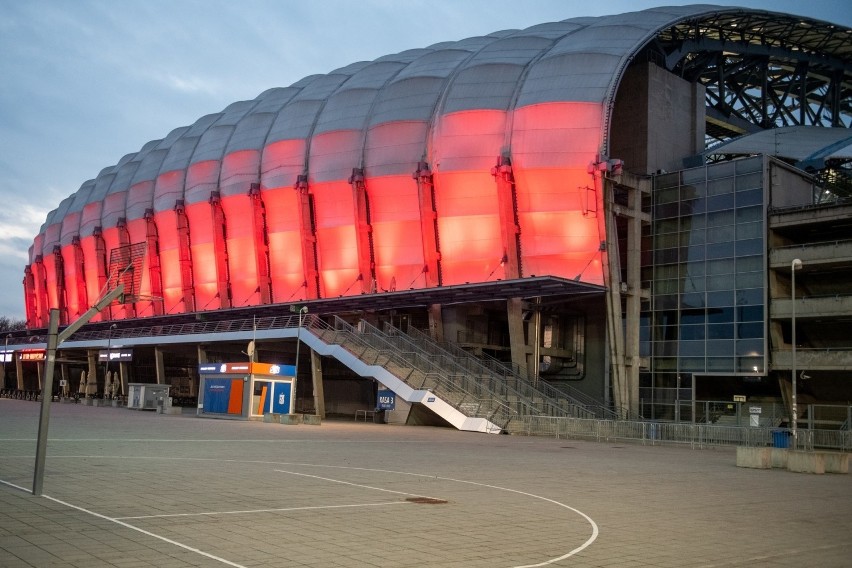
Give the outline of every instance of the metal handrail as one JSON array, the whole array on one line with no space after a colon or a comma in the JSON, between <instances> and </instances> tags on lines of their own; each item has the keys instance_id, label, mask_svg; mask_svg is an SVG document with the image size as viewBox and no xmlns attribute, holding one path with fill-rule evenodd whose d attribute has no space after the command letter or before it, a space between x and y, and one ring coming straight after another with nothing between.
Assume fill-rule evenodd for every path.
<instances>
[{"instance_id":1,"label":"metal handrail","mask_svg":"<svg viewBox=\"0 0 852 568\"><path fill-rule=\"evenodd\" d=\"M577 392L572 394L543 381L535 385L531 383L513 368L512 364L508 364L486 355L482 359L454 344L436 341L420 330L410 327L407 332L399 331L415 338L422 342L433 344L447 351L457 358L472 361L472 365L491 373L514 385L515 390L524 390L528 393L526 398L542 398L559 408L566 410L566 405L559 402L561 398L569 401L567 408L569 415L585 418L599 417L606 418L616 418L617 414L589 396L570 387Z\"/></svg>"},{"instance_id":2,"label":"metal handrail","mask_svg":"<svg viewBox=\"0 0 852 568\"><path fill-rule=\"evenodd\" d=\"M486 417L503 429L517 414L483 385L467 377L447 376L432 358L421 353L401 350L386 338L376 334L363 322L356 327L336 316L332 325L313 320L306 325L309 330L316 331L323 340L327 340L323 332L330 330L334 332L331 342L341 346L366 363L380 365L417 390L427 389L441 395L446 402L467 416ZM473 415L467 405L476 405L477 411Z\"/></svg>"}]
</instances>

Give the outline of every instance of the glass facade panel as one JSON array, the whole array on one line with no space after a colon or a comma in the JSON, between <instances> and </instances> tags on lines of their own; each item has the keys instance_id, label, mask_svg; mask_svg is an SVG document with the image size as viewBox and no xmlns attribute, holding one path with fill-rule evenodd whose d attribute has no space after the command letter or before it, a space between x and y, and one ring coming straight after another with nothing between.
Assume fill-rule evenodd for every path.
<instances>
[{"instance_id":1,"label":"glass facade panel","mask_svg":"<svg viewBox=\"0 0 852 568\"><path fill-rule=\"evenodd\" d=\"M650 311L645 312L650 328L640 341L645 353L652 353L650 379L652 384L662 377L685 372L707 374L762 373L766 371L764 304L766 280L766 249L763 156L685 170L678 175L666 174L655 178L650 238L654 248L653 266L642 266L655 278Z\"/></svg>"}]
</instances>

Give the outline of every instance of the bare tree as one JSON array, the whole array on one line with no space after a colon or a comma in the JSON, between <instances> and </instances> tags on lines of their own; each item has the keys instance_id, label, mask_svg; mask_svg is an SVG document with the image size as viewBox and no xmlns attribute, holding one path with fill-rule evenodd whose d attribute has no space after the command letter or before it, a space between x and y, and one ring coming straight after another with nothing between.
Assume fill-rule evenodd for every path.
<instances>
[{"instance_id":1,"label":"bare tree","mask_svg":"<svg viewBox=\"0 0 852 568\"><path fill-rule=\"evenodd\" d=\"M26 320L16 320L11 318L7 316L0 316L0 332L17 331L26 329Z\"/></svg>"}]
</instances>

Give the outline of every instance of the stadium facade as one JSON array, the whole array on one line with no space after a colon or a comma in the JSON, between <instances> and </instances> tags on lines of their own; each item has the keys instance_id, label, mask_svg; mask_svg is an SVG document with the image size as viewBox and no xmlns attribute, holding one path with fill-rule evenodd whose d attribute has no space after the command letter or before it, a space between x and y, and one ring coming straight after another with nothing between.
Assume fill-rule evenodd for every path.
<instances>
[{"instance_id":1,"label":"stadium facade","mask_svg":"<svg viewBox=\"0 0 852 568\"><path fill-rule=\"evenodd\" d=\"M41 373L22 356L42 341L52 308L67 326L121 281L126 293L62 346L63 370L73 385L82 368L102 393L109 383L110 366L97 364L97 351L117 345L133 351L132 361L119 363L122 393L131 382L171 383L174 395L205 396L201 363L251 359L295 366L294 407L297 411L344 414L372 406L377 388L396 392L400 420L472 425L478 418L501 429L519 414L588 415L706 421L709 401L789 404L796 345L809 382L799 386L811 402L847 404L852 398L852 289L852 229L848 225L852 29L798 16L739 8L695 5L549 23L411 50L312 76L201 118L107 167L49 214L31 248L23 285L29 336L7 338L17 378L4 368L5 387L37 390ZM426 362L379 360L382 351L417 352ZM436 398L448 408L445 414L424 401ZM249 387L244 398L250 408L257 390Z\"/></svg>"}]
</instances>

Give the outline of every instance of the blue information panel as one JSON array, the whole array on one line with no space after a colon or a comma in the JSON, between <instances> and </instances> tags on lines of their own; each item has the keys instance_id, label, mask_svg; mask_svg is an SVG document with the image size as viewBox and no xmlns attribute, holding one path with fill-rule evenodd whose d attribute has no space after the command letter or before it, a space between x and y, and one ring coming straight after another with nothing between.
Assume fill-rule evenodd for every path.
<instances>
[{"instance_id":1,"label":"blue information panel","mask_svg":"<svg viewBox=\"0 0 852 568\"><path fill-rule=\"evenodd\" d=\"M206 412L215 413L228 413L231 385L231 379L208 379L205 381L204 394L204 404Z\"/></svg>"},{"instance_id":2,"label":"blue information panel","mask_svg":"<svg viewBox=\"0 0 852 568\"><path fill-rule=\"evenodd\" d=\"M395 393L390 390L379 390L377 396L377 403L376 408L379 410L395 410Z\"/></svg>"},{"instance_id":3,"label":"blue information panel","mask_svg":"<svg viewBox=\"0 0 852 568\"><path fill-rule=\"evenodd\" d=\"M291 390L291 384L283 382L273 382L273 395L271 398L271 412L279 414L290 414Z\"/></svg>"}]
</instances>

